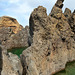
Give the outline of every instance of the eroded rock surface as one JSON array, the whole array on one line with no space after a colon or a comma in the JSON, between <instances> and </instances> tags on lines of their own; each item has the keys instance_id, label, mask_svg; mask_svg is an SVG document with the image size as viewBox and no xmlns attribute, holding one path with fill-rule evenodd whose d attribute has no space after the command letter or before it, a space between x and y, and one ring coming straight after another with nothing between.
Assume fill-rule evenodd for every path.
<instances>
[{"instance_id":1,"label":"eroded rock surface","mask_svg":"<svg viewBox=\"0 0 75 75\"><path fill-rule=\"evenodd\" d=\"M9 26L8 28L4 27L0 29L0 43L1 45L4 41L5 42L14 34L11 28Z\"/></svg>"},{"instance_id":2,"label":"eroded rock surface","mask_svg":"<svg viewBox=\"0 0 75 75\"><path fill-rule=\"evenodd\" d=\"M30 20L30 25L29 30L30 28L30 34L32 39L31 46L24 51L23 52L21 56L21 59L23 67L23 75L51 75L60 70L65 68L65 66L67 62L75 60L75 35L74 31L75 27L74 28L75 23L74 18L75 20L74 13L71 15L71 21L69 24L68 19L62 12L63 2L65 0L57 0L57 1L52 10L50 14L49 13L49 17L48 15L47 17L46 8L45 8L41 6L37 7L39 8L33 9L35 10L31 13Z\"/></svg>"},{"instance_id":3,"label":"eroded rock surface","mask_svg":"<svg viewBox=\"0 0 75 75\"><path fill-rule=\"evenodd\" d=\"M17 47L28 47L29 46L28 43L29 30L29 27L27 26L24 28L16 34L12 35L9 39L10 40L7 40L4 44L4 46L8 49L14 48Z\"/></svg>"},{"instance_id":4,"label":"eroded rock surface","mask_svg":"<svg viewBox=\"0 0 75 75\"><path fill-rule=\"evenodd\" d=\"M17 20L11 17L5 16L1 17L0 18L0 28L5 27L10 27L13 31L15 33L19 32L23 27L17 22Z\"/></svg>"},{"instance_id":5,"label":"eroded rock surface","mask_svg":"<svg viewBox=\"0 0 75 75\"><path fill-rule=\"evenodd\" d=\"M7 51L4 46L0 46L1 49L0 49L0 52L2 51L2 54L0 53L1 55L0 55L0 75L22 75L23 69L20 60L17 55L15 55L11 53L8 54ZM1 56L2 55L2 56Z\"/></svg>"},{"instance_id":6,"label":"eroded rock surface","mask_svg":"<svg viewBox=\"0 0 75 75\"><path fill-rule=\"evenodd\" d=\"M70 26L73 32L75 33L75 9L73 13L72 14L72 15L68 20Z\"/></svg>"},{"instance_id":7,"label":"eroded rock surface","mask_svg":"<svg viewBox=\"0 0 75 75\"><path fill-rule=\"evenodd\" d=\"M29 46L28 42L29 32L29 27L27 25L26 27L19 31L18 33L14 34L12 29L9 27L6 28L6 27L1 28L0 31L0 44L1 44L7 48L8 49L9 49L17 47L25 47Z\"/></svg>"},{"instance_id":8,"label":"eroded rock surface","mask_svg":"<svg viewBox=\"0 0 75 75\"><path fill-rule=\"evenodd\" d=\"M66 8L64 12L64 16L68 19L70 18L72 14L70 9Z\"/></svg>"}]
</instances>

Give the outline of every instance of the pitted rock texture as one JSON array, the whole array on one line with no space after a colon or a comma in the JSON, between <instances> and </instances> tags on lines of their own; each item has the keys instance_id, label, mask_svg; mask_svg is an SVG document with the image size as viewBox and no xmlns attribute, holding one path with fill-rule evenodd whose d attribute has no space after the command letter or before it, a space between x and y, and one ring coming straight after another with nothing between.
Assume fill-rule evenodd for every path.
<instances>
[{"instance_id":1,"label":"pitted rock texture","mask_svg":"<svg viewBox=\"0 0 75 75\"><path fill-rule=\"evenodd\" d=\"M19 32L23 27L17 22L17 20L11 17L5 16L1 17L0 18L0 28L5 27L10 27L13 31L15 33Z\"/></svg>"},{"instance_id":2,"label":"pitted rock texture","mask_svg":"<svg viewBox=\"0 0 75 75\"><path fill-rule=\"evenodd\" d=\"M1 52L0 54L1 54L0 56L2 57L0 57L0 75L22 75L23 69L20 60L17 55L14 55L15 54L9 53L8 55L7 50L5 48L5 47L0 45L0 47L1 49L0 49L0 52ZM2 51L2 52L1 51ZM2 53L2 54L1 53ZM1 55L2 55L2 56Z\"/></svg>"},{"instance_id":3,"label":"pitted rock texture","mask_svg":"<svg viewBox=\"0 0 75 75\"><path fill-rule=\"evenodd\" d=\"M33 11L30 16L30 26L29 26L31 38L32 38L31 46L24 51L23 52L21 56L21 59L23 67L23 75L51 75L60 70L65 68L65 66L67 62L75 60L75 37L74 28L75 30L74 26L75 20L74 22L75 17L74 16L74 12L71 16L71 22L69 23L67 19L62 12L63 2L65 0L58 0L54 6L50 14L48 15L50 16L47 16L46 9L47 8L45 8L41 6L40 6Z\"/></svg>"},{"instance_id":4,"label":"pitted rock texture","mask_svg":"<svg viewBox=\"0 0 75 75\"><path fill-rule=\"evenodd\" d=\"M66 8L64 12L64 16L68 19L70 18L72 14L70 9Z\"/></svg>"},{"instance_id":5,"label":"pitted rock texture","mask_svg":"<svg viewBox=\"0 0 75 75\"><path fill-rule=\"evenodd\" d=\"M68 18L70 26L73 32L75 33L75 11L74 11L69 19Z\"/></svg>"},{"instance_id":6,"label":"pitted rock texture","mask_svg":"<svg viewBox=\"0 0 75 75\"><path fill-rule=\"evenodd\" d=\"M15 34L10 37L9 40L6 41L3 45L8 49L14 48L17 47L28 47L29 46L28 43L29 31L29 27L27 25L26 27L22 29L22 30Z\"/></svg>"},{"instance_id":7,"label":"pitted rock texture","mask_svg":"<svg viewBox=\"0 0 75 75\"><path fill-rule=\"evenodd\" d=\"M14 34L11 28L10 27L6 28L7 27L2 27L0 30L0 44L1 44L6 41Z\"/></svg>"},{"instance_id":8,"label":"pitted rock texture","mask_svg":"<svg viewBox=\"0 0 75 75\"><path fill-rule=\"evenodd\" d=\"M28 42L29 32L29 27L27 25L26 27L19 31L18 33L14 34L12 29L9 27L4 27L0 29L0 44L4 46L8 49L14 48L17 47L28 47L29 46Z\"/></svg>"}]
</instances>

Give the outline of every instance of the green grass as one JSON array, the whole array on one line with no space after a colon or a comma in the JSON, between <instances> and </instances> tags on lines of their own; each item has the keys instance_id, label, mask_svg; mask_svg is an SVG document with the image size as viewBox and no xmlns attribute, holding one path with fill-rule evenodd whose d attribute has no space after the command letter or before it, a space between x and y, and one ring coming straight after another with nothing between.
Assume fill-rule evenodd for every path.
<instances>
[{"instance_id":1,"label":"green grass","mask_svg":"<svg viewBox=\"0 0 75 75\"><path fill-rule=\"evenodd\" d=\"M28 47L23 47L21 48L13 48L8 50L8 52L10 52L19 56L19 58L21 53L22 55L22 52Z\"/></svg>"},{"instance_id":2,"label":"green grass","mask_svg":"<svg viewBox=\"0 0 75 75\"><path fill-rule=\"evenodd\" d=\"M75 61L72 62L70 62L66 64L66 68L63 70L53 75L75 75Z\"/></svg>"}]
</instances>

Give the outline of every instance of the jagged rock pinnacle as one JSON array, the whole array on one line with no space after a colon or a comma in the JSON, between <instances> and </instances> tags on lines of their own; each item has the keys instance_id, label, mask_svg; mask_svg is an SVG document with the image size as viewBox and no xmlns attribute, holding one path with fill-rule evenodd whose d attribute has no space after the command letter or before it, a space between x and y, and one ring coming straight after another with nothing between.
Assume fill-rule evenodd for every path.
<instances>
[{"instance_id":1,"label":"jagged rock pinnacle","mask_svg":"<svg viewBox=\"0 0 75 75\"><path fill-rule=\"evenodd\" d=\"M51 13L49 14L53 17L59 19L61 18L62 10L64 0L57 0L57 1L52 9Z\"/></svg>"},{"instance_id":2,"label":"jagged rock pinnacle","mask_svg":"<svg viewBox=\"0 0 75 75\"><path fill-rule=\"evenodd\" d=\"M63 4L64 0L57 0L56 4L55 5L60 8L64 7L63 6Z\"/></svg>"},{"instance_id":3,"label":"jagged rock pinnacle","mask_svg":"<svg viewBox=\"0 0 75 75\"><path fill-rule=\"evenodd\" d=\"M71 10L68 8L66 8L64 12L64 16L67 18L69 18L71 15Z\"/></svg>"}]
</instances>

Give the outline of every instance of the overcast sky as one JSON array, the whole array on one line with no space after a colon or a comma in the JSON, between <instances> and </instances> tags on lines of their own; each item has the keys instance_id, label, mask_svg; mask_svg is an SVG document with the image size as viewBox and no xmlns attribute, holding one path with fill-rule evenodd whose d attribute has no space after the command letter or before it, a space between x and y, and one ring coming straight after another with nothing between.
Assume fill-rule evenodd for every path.
<instances>
[{"instance_id":1,"label":"overcast sky","mask_svg":"<svg viewBox=\"0 0 75 75\"><path fill-rule=\"evenodd\" d=\"M57 0L0 0L0 16L10 16L17 19L19 23L25 27L27 25L29 25L29 19L30 15L34 8L37 8L39 5L42 6L46 7L47 11L48 15L49 14L52 8L56 1ZM65 8L68 8L72 10L72 12L75 8L75 0L65 0L64 3L63 12Z\"/></svg>"}]
</instances>

